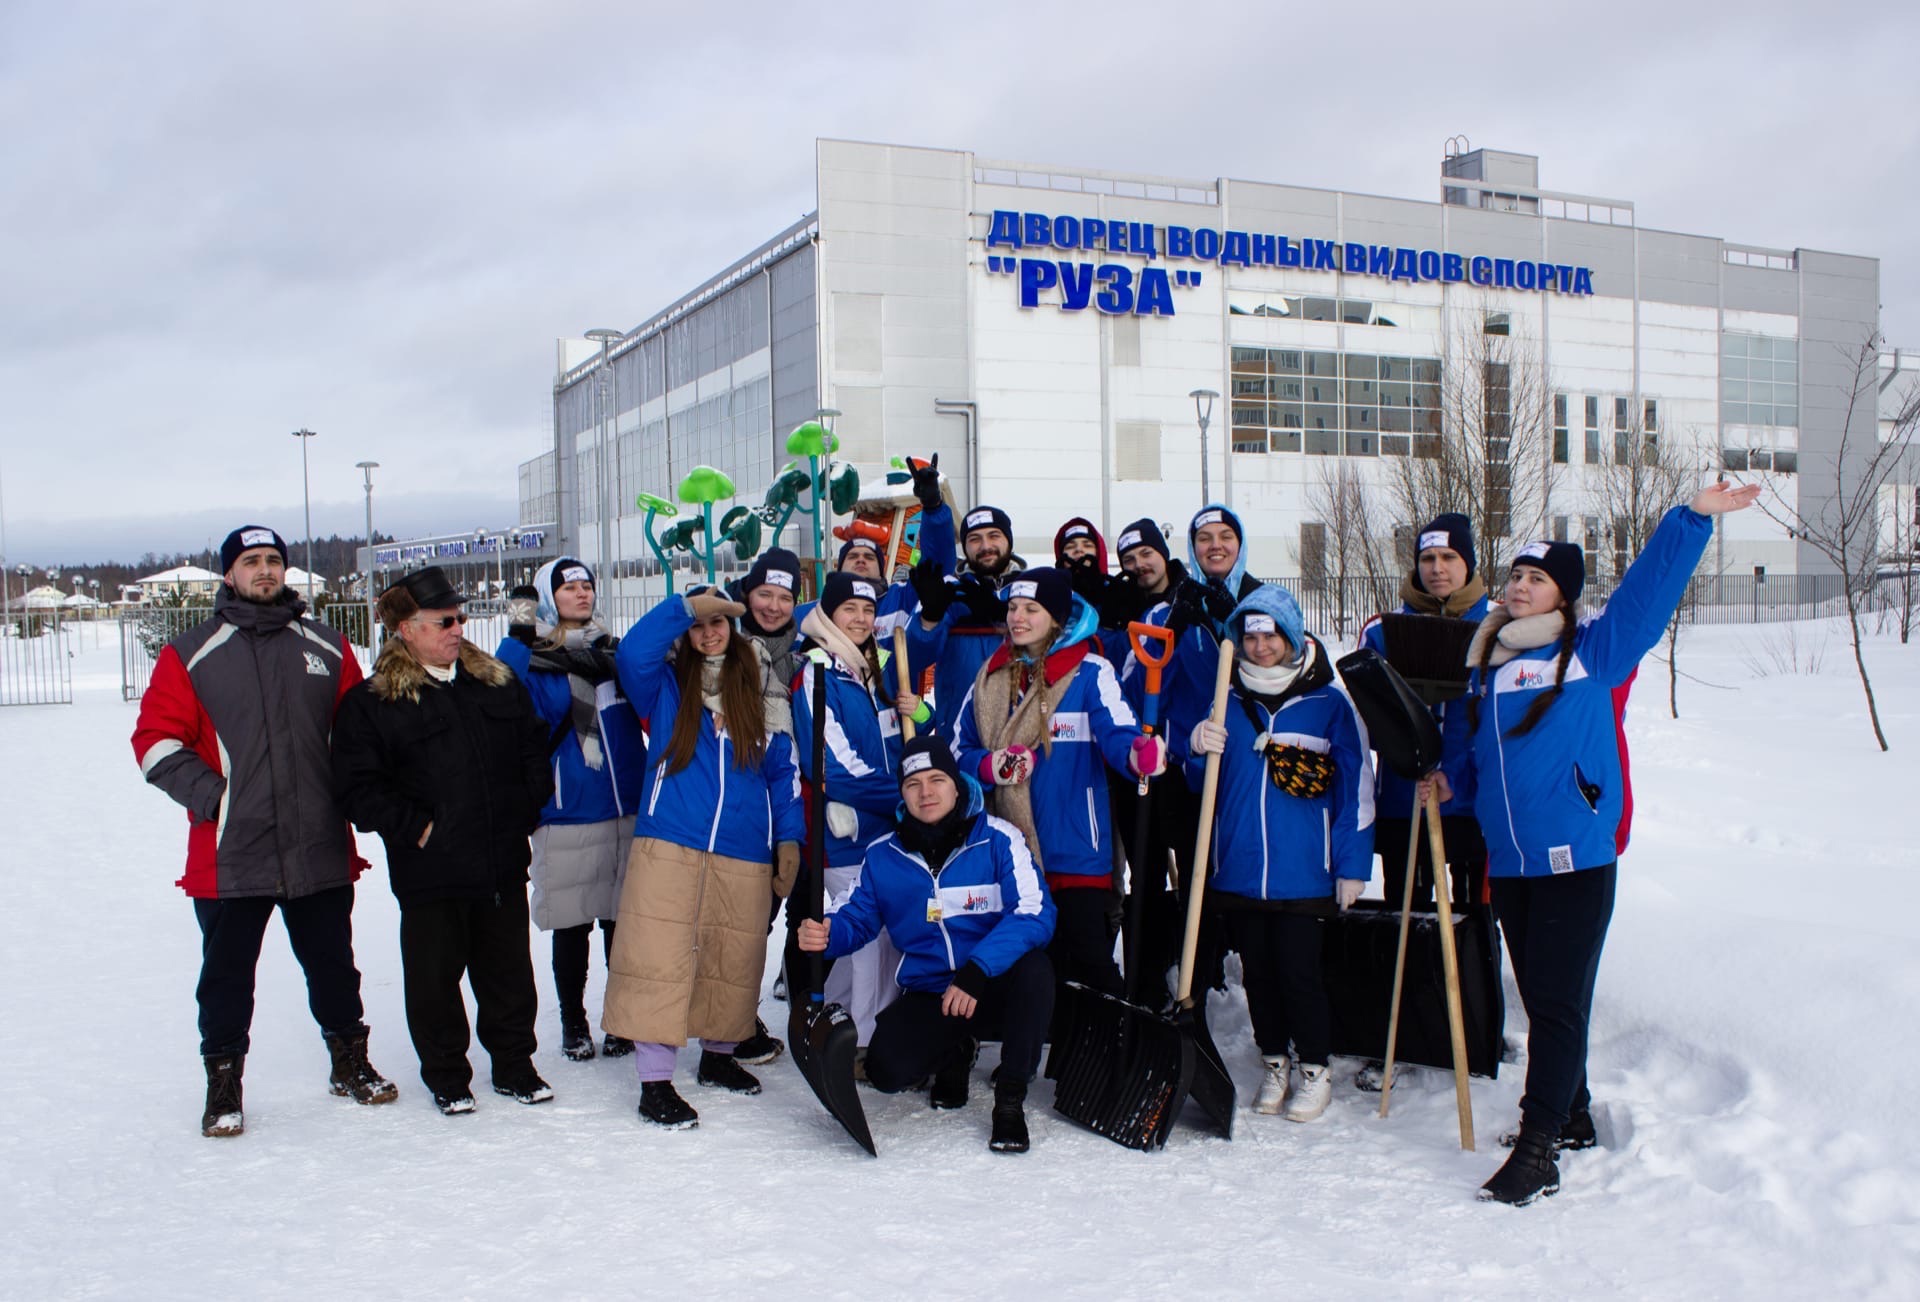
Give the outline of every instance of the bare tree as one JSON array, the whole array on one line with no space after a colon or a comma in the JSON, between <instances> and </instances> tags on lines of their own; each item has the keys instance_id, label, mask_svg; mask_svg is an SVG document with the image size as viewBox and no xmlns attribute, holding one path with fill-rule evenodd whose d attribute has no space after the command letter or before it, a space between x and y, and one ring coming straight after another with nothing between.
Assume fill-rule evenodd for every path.
<instances>
[{"instance_id":1,"label":"bare tree","mask_svg":"<svg viewBox=\"0 0 1920 1302\"><path fill-rule=\"evenodd\" d=\"M1414 527L1445 511L1465 514L1472 522L1482 572L1490 575L1502 572L1516 542L1539 530L1559 471L1551 456L1552 387L1539 342L1525 332L1523 317L1482 305L1451 309L1439 386L1438 428L1413 435L1413 456L1387 459L1385 492L1392 511Z\"/></svg>"},{"instance_id":2,"label":"bare tree","mask_svg":"<svg viewBox=\"0 0 1920 1302\"><path fill-rule=\"evenodd\" d=\"M1649 542L1662 517L1675 506L1689 500L1694 492L1699 468L1694 438L1677 439L1673 432L1648 429L1638 422L1615 432L1614 456L1592 488L1592 507L1611 534L1611 574L1616 583ZM1691 621L1700 593L1699 578L1690 583L1666 630L1670 717L1677 718L1677 646L1683 625Z\"/></svg>"},{"instance_id":3,"label":"bare tree","mask_svg":"<svg viewBox=\"0 0 1920 1302\"><path fill-rule=\"evenodd\" d=\"M1895 482L1907 460L1920 419L1920 394L1908 397L1883 436L1877 422L1879 337L1871 334L1853 355L1854 366L1833 461L1833 491L1810 503L1803 491L1791 507L1776 494L1760 499L1760 510L1826 559L1840 574L1855 665L1866 699L1873 732L1882 752L1888 750L1862 648L1862 612L1875 575L1881 545L1883 488ZM1857 412L1874 411L1874 418L1860 422L1873 432L1864 439L1854 427ZM1811 459L1803 447L1800 457L1802 471Z\"/></svg>"},{"instance_id":4,"label":"bare tree","mask_svg":"<svg viewBox=\"0 0 1920 1302\"><path fill-rule=\"evenodd\" d=\"M1365 472L1347 458L1320 458L1305 497L1311 519L1303 532L1299 558L1302 580L1309 590L1328 590L1328 608L1334 631L1343 641L1353 634L1360 620L1387 606L1393 594L1395 567L1391 524L1385 521L1378 490Z\"/></svg>"}]
</instances>

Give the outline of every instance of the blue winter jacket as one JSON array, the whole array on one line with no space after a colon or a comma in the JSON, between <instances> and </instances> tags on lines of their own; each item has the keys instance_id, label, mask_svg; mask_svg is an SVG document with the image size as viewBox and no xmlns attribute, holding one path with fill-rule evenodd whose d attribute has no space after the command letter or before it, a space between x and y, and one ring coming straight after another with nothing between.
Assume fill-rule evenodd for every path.
<instances>
[{"instance_id":1,"label":"blue winter jacket","mask_svg":"<svg viewBox=\"0 0 1920 1302\"><path fill-rule=\"evenodd\" d=\"M871 692L822 647L809 649L793 697L794 742L802 775L811 782L815 722L813 708L815 675L826 674L825 758L827 799L852 807L858 816L858 829L851 839L827 835L826 865L843 868L860 863L866 844L890 832L900 795L897 776L902 737L890 687L894 677L885 670L891 653L880 647L881 680Z\"/></svg>"},{"instance_id":2,"label":"blue winter jacket","mask_svg":"<svg viewBox=\"0 0 1920 1302\"><path fill-rule=\"evenodd\" d=\"M527 690L535 710L552 733L565 729L551 755L555 791L540 813L540 824L591 824L635 814L641 802L646 764L646 740L639 721L614 679L596 685L596 699L602 762L598 769L588 766L580 740L572 726L572 691L567 673L532 667L533 649L512 637L504 638L494 654L515 673Z\"/></svg>"},{"instance_id":3,"label":"blue winter jacket","mask_svg":"<svg viewBox=\"0 0 1920 1302\"><path fill-rule=\"evenodd\" d=\"M1472 763L1478 781L1475 808L1489 851L1492 876L1535 876L1603 866L1616 861L1616 833L1622 813L1623 785L1611 690L1626 679L1661 637L1712 535L1712 520L1683 505L1667 513L1600 613L1581 620L1561 694L1527 735L1508 737L1534 699L1554 688L1559 642L1522 652L1486 673L1474 669L1469 688L1479 701L1479 722L1473 736Z\"/></svg>"},{"instance_id":4,"label":"blue winter jacket","mask_svg":"<svg viewBox=\"0 0 1920 1302\"><path fill-rule=\"evenodd\" d=\"M1452 799L1440 805L1442 816L1471 816L1475 806L1475 780L1470 758L1472 735L1465 698L1429 707L1442 735L1441 770L1451 783ZM1414 808L1414 784L1384 765L1377 770L1376 811L1381 818L1410 819ZM1386 657L1384 626L1377 619L1365 626L1360 645ZM1483 596L1460 617L1475 622L1485 619L1489 600ZM1419 614L1410 606L1403 606L1400 613Z\"/></svg>"},{"instance_id":5,"label":"blue winter jacket","mask_svg":"<svg viewBox=\"0 0 1920 1302\"><path fill-rule=\"evenodd\" d=\"M731 738L716 732L711 711L700 711L700 732L692 760L675 774L664 773L668 741L681 697L670 656L674 644L695 622L684 597L670 597L640 618L619 644L615 659L620 682L635 712L651 723L656 761L648 765L635 827L635 838L649 837L746 861L771 863L777 842L804 843L804 822L798 771L793 761L792 741L784 732L771 735L760 766L746 769L736 764Z\"/></svg>"},{"instance_id":6,"label":"blue winter jacket","mask_svg":"<svg viewBox=\"0 0 1920 1302\"><path fill-rule=\"evenodd\" d=\"M884 927L902 958L894 978L904 989L943 994L960 967L971 962L990 977L1000 976L1028 952L1046 946L1053 933L1057 910L1017 828L985 813L979 784L963 776L964 796L974 826L943 866L931 867L921 855L907 851L891 832L869 844L858 885L833 904L826 958L840 957L861 949Z\"/></svg>"},{"instance_id":7,"label":"blue winter jacket","mask_svg":"<svg viewBox=\"0 0 1920 1302\"><path fill-rule=\"evenodd\" d=\"M1238 682L1230 689L1215 815L1214 861L1208 890L1258 900L1294 900L1332 897L1334 877L1366 881L1372 876L1374 812L1369 744L1365 729L1318 640L1307 637L1307 664L1275 708L1270 709ZM1263 749L1266 739L1331 756L1334 780L1326 794L1310 798L1289 794L1272 783ZM1206 756L1190 753L1183 737L1179 746L1191 786L1202 786Z\"/></svg>"},{"instance_id":8,"label":"blue winter jacket","mask_svg":"<svg viewBox=\"0 0 1920 1302\"><path fill-rule=\"evenodd\" d=\"M1037 747L1031 779L1033 813L1041 861L1049 877L1110 878L1112 867L1112 836L1105 768L1128 777L1131 746L1142 734L1134 712L1123 696L1114 667L1097 652L1097 616L1082 598L1074 596L1075 619L1056 640L1045 664L1049 682L1057 681L1077 659L1078 671L1066 692L1052 707L1050 752ZM959 708L955 752L961 771L972 777L989 756L970 687ZM988 664L1004 663L998 654Z\"/></svg>"},{"instance_id":9,"label":"blue winter jacket","mask_svg":"<svg viewBox=\"0 0 1920 1302\"><path fill-rule=\"evenodd\" d=\"M1167 735L1185 739L1195 725L1210 713L1219 653L1219 643L1227 634L1226 626L1209 623L1187 626L1178 632L1171 662L1163 672L1163 702L1161 715ZM1228 594L1236 605L1260 585L1247 571L1244 524L1237 514L1223 504L1213 503L1202 509L1222 511L1240 533L1244 543L1232 570L1222 579L1208 584ZM1155 606L1145 617L1146 622L1166 627L1174 619L1172 599ZM1201 569L1189 535L1188 575L1183 584L1202 584ZM1129 699L1138 702L1143 691L1143 671L1130 667L1128 677Z\"/></svg>"}]
</instances>

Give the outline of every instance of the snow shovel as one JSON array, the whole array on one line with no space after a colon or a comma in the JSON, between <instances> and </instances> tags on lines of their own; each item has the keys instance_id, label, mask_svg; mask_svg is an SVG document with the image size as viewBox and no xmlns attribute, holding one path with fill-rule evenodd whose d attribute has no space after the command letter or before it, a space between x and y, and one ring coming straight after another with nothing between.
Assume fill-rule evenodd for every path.
<instances>
[{"instance_id":1,"label":"snow shovel","mask_svg":"<svg viewBox=\"0 0 1920 1302\"><path fill-rule=\"evenodd\" d=\"M855 1022L842 1006L824 1002L824 967L820 953L810 953L807 997L790 1001L788 1040L796 1065L826 1110L869 1155L878 1154L857 1090L854 1073L858 1034ZM815 778L809 793L811 803L807 870L805 874L806 916L818 922L824 916L826 815L825 772L825 673L815 673L812 704L814 721L812 765Z\"/></svg>"},{"instance_id":2,"label":"snow shovel","mask_svg":"<svg viewBox=\"0 0 1920 1302\"><path fill-rule=\"evenodd\" d=\"M1379 1115L1388 1116L1411 918L1411 905L1419 832L1425 821L1434 876L1461 1148L1475 1151L1464 1022L1448 879L1437 795L1430 792L1426 803L1415 810L1410 835ZM1424 698L1380 655L1365 648L1341 658L1335 663L1382 762L1407 781L1418 781L1439 769L1442 737Z\"/></svg>"},{"instance_id":3,"label":"snow shovel","mask_svg":"<svg viewBox=\"0 0 1920 1302\"><path fill-rule=\"evenodd\" d=\"M1190 891L1176 1007L1167 1015L1132 1004L1140 975L1140 911L1145 892L1135 891L1133 940L1129 944L1126 976L1128 999L1118 999L1075 983L1067 983L1068 1001L1048 1066L1048 1075L1056 1081L1055 1108L1061 1115L1125 1147L1146 1151L1163 1147L1186 1102L1192 1098L1222 1135L1230 1141L1235 1103L1235 1088L1191 995L1205 873L1198 870ZM1158 676L1172 649L1169 633L1136 623L1128 628L1136 653L1148 667L1147 712L1157 712ZM1205 864L1210 847L1219 755L1208 756L1195 864ZM1234 654L1231 641L1222 643L1212 718L1223 723ZM1167 638L1157 664L1142 646L1147 637ZM1136 825L1136 847L1144 849L1147 815L1145 798Z\"/></svg>"}]
</instances>

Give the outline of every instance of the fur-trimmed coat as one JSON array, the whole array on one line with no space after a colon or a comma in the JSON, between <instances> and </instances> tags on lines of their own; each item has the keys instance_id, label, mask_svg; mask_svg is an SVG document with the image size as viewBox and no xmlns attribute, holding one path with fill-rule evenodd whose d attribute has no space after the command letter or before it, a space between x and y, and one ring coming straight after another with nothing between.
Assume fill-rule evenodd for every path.
<instances>
[{"instance_id":1,"label":"fur-trimmed coat","mask_svg":"<svg viewBox=\"0 0 1920 1302\"><path fill-rule=\"evenodd\" d=\"M505 664L470 643L462 644L455 678L445 685L433 679L398 637L387 640L370 678L345 694L333 725L332 756L335 792L355 827L378 834L386 845L391 887L402 905L445 898L478 898L524 888L530 856L529 837L553 788L547 757L548 730L535 713L527 693Z\"/></svg>"}]
</instances>

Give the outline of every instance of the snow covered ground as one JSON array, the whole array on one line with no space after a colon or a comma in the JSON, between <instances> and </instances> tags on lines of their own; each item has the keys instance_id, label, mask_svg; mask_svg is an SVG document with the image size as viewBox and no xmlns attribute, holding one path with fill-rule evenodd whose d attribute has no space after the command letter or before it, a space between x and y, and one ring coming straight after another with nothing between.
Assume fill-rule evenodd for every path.
<instances>
[{"instance_id":1,"label":"snow covered ground","mask_svg":"<svg viewBox=\"0 0 1920 1302\"><path fill-rule=\"evenodd\" d=\"M198 934L177 888L185 817L139 778L127 743L136 707L120 702L115 648L79 653L75 706L0 710L0 906L7 1065L0 1073L0 1278L9 1297L393 1295L501 1297L711 1293L833 1297L1270 1295L1336 1289L1386 1296L1920 1297L1920 1140L1910 1100L1920 1075L1920 847L1912 828L1920 738L1920 649L1878 638L1869 651L1893 752L1874 748L1842 633L1832 625L1796 625L1797 655L1825 643L1819 674L1782 673L1783 629L1702 628L1682 644L1681 720L1666 718L1664 666L1649 658L1629 721L1639 808L1599 987L1591 1066L1603 1147L1564 1158L1561 1195L1521 1211L1476 1203L1473 1191L1501 1160L1493 1138L1515 1120L1521 1070L1473 1086L1480 1153L1458 1151L1450 1080L1426 1071L1405 1079L1384 1122L1344 1065L1328 1117L1304 1126L1242 1113L1231 1144L1183 1126L1162 1154L1136 1155L1071 1127L1046 1109L1050 1086L1037 1084L1030 1156L987 1153L985 1063L967 1112L931 1115L921 1097L865 1096L882 1157L862 1155L821 1111L787 1058L764 1070L765 1096L739 1099L681 1084L703 1118L698 1131L664 1134L638 1121L630 1062L561 1060L543 936L533 940L543 993L540 1065L558 1099L534 1109L482 1092L477 1116L441 1118L418 1082L402 1016L396 910L379 868L361 882L356 926L375 1063L401 1085L396 1105L366 1109L326 1094L326 1057L280 927L268 932L246 1083L247 1135L203 1140L193 998ZM1243 1009L1216 996L1213 1023L1246 1102L1259 1075ZM1512 993L1509 1032L1524 1031Z\"/></svg>"}]
</instances>

